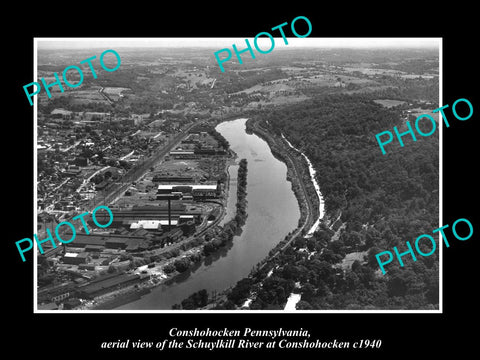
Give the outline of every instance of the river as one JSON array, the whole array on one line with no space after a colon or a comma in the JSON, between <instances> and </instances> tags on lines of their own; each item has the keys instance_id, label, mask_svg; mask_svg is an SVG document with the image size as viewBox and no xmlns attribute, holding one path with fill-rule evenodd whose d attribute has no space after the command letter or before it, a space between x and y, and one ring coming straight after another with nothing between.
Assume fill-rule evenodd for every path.
<instances>
[{"instance_id":1,"label":"river","mask_svg":"<svg viewBox=\"0 0 480 360\"><path fill-rule=\"evenodd\" d=\"M240 235L235 236L231 244L214 255L206 258L204 262L186 273L180 275L169 285L160 285L139 300L119 307L115 310L170 310L172 305L179 303L194 292L205 289L210 293L214 291L221 292L249 274L253 267L267 256L269 251L289 233L297 227L300 216L300 211L290 183L286 180L287 168L285 164L274 157L267 143L259 137L245 132L246 118L220 123L216 128L228 141L232 150L238 155L237 162L244 157L248 160L247 185L247 220ZM229 169L230 179L226 218L233 215L236 202L236 190L238 165L232 165Z\"/></svg>"}]
</instances>

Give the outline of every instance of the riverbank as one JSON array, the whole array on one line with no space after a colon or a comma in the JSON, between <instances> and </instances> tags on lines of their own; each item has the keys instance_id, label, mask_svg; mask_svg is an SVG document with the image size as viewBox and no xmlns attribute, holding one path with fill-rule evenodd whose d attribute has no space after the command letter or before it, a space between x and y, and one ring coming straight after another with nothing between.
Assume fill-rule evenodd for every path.
<instances>
[{"instance_id":1,"label":"riverbank","mask_svg":"<svg viewBox=\"0 0 480 360\"><path fill-rule=\"evenodd\" d=\"M286 164L287 168L287 179L292 185L292 189L297 199L301 213L298 229L302 235L306 234L306 230L310 229L319 217L319 202L315 188L311 180L308 165L300 154L292 149L286 144L284 139L275 136L266 130L255 120L249 119L246 124L246 131L254 134L260 137L267 142L273 155L278 159ZM282 249L289 245L286 243ZM290 241L294 240L295 236Z\"/></svg>"},{"instance_id":2,"label":"riverbank","mask_svg":"<svg viewBox=\"0 0 480 360\"><path fill-rule=\"evenodd\" d=\"M202 253L206 256L214 253L224 246L229 242L233 240L233 236L239 233L247 218L246 207L247 202L246 198L247 192L246 188L247 182L247 159L240 159L237 179L237 196L235 216L223 225L220 232L210 234L207 232L205 236L208 237L208 242L202 247Z\"/></svg>"},{"instance_id":3,"label":"riverbank","mask_svg":"<svg viewBox=\"0 0 480 360\"><path fill-rule=\"evenodd\" d=\"M288 174L288 168L284 161L279 160L279 156L274 156L268 143L259 136L245 133L246 118L241 118L233 121L226 121L215 127L229 142L233 151L241 158L246 158L248 162L248 217L241 233L234 234L234 241L229 242L206 258L203 262L194 264L189 270L175 276L172 280L162 281L162 285L154 289L140 300L119 308L119 310L152 310L159 309L168 310L194 293L206 288L212 299L235 285L241 279L248 276L279 242L287 236L296 235L295 231L301 223L298 202L293 191L291 182L287 181L287 177L296 177ZM235 213L237 185L236 169L231 173L233 181L228 195L231 199L228 204L229 212L228 222ZM219 234L213 234L208 241L216 241Z\"/></svg>"},{"instance_id":4,"label":"riverbank","mask_svg":"<svg viewBox=\"0 0 480 360\"><path fill-rule=\"evenodd\" d=\"M257 295L254 287L261 287L264 280L270 277L276 267L275 258L300 236L305 237L312 234L321 221L320 215L326 216L323 211L322 195L317 188L318 184L314 181L315 171L306 156L290 144L286 138L273 135L261 126L257 121L249 119L246 124L246 132L257 135L267 142L274 157L286 164L287 168L287 179L291 185L299 206L301 215L296 229L290 233L269 252L268 256L258 263L248 276L237 283L232 289L225 291L222 297L216 301L210 301L209 309L229 309L233 310L248 309L250 305L241 306L232 304L228 295L235 290L237 294L243 291L249 305Z\"/></svg>"},{"instance_id":5,"label":"riverbank","mask_svg":"<svg viewBox=\"0 0 480 360\"><path fill-rule=\"evenodd\" d=\"M168 275L158 282L152 282L147 286L149 290L140 294L135 291L126 293L119 296L96 305L95 309L105 309L118 307L137 300L143 295L149 292L154 287L171 284L178 280L187 276L201 264L215 256L221 250L227 248L229 244L233 241L234 236L240 233L247 217L246 207L247 203L246 197L247 195L247 163L246 159L241 159L239 163L236 208L235 216L222 226L216 225L205 233L203 237L202 245L188 250L195 252L189 255L186 253L179 258L164 265L163 270Z\"/></svg>"},{"instance_id":6,"label":"riverbank","mask_svg":"<svg viewBox=\"0 0 480 360\"><path fill-rule=\"evenodd\" d=\"M303 157L307 163L310 177L314 188L318 198L318 215L317 219L307 232L306 237L311 237L315 232L318 228L323 218L325 213L324 208L324 203L323 196L320 191L320 187L316 178L316 171L311 162L309 158L301 151L295 147L287 140L283 134L281 134L282 138L286 141L289 146Z\"/></svg>"}]
</instances>

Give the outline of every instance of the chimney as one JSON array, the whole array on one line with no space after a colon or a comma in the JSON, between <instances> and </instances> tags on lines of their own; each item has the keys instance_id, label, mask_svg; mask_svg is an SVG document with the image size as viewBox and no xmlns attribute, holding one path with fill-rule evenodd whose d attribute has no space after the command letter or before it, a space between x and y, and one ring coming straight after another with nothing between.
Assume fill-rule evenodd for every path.
<instances>
[{"instance_id":1,"label":"chimney","mask_svg":"<svg viewBox=\"0 0 480 360\"><path fill-rule=\"evenodd\" d=\"M171 200L169 197L168 202L168 220L169 232L171 229Z\"/></svg>"}]
</instances>

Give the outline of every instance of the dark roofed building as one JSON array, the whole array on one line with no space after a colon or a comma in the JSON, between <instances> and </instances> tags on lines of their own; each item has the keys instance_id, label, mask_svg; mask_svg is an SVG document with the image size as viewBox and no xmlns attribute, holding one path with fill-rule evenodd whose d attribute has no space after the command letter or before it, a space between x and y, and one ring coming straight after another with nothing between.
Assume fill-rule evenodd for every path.
<instances>
[{"instance_id":1,"label":"dark roofed building","mask_svg":"<svg viewBox=\"0 0 480 360\"><path fill-rule=\"evenodd\" d=\"M168 208L168 206L164 206L146 205L141 206L139 205L134 205L131 211L135 212L150 211L166 211ZM171 204L171 210L180 211L185 211L186 206L184 204L178 203L174 203L176 204Z\"/></svg>"},{"instance_id":2,"label":"dark roofed building","mask_svg":"<svg viewBox=\"0 0 480 360\"><path fill-rule=\"evenodd\" d=\"M193 178L189 176L169 176L155 175L152 180L154 182L184 182L189 183L193 182Z\"/></svg>"},{"instance_id":3,"label":"dark roofed building","mask_svg":"<svg viewBox=\"0 0 480 360\"><path fill-rule=\"evenodd\" d=\"M194 234L195 232L195 225L193 221L189 221L185 223L182 223L180 226L184 236L189 236Z\"/></svg>"},{"instance_id":4,"label":"dark roofed building","mask_svg":"<svg viewBox=\"0 0 480 360\"><path fill-rule=\"evenodd\" d=\"M147 250L151 242L150 240L142 239L135 239L131 238L133 239L128 239L125 250L128 251L142 251Z\"/></svg>"},{"instance_id":5,"label":"dark roofed building","mask_svg":"<svg viewBox=\"0 0 480 360\"><path fill-rule=\"evenodd\" d=\"M86 263L86 261L88 254L84 252L82 253L72 253L66 252L62 258L62 262L66 264L71 264L75 265L82 264Z\"/></svg>"},{"instance_id":6,"label":"dark roofed building","mask_svg":"<svg viewBox=\"0 0 480 360\"><path fill-rule=\"evenodd\" d=\"M168 219L168 206L135 206L130 209L111 209L113 216L113 220L110 226L111 228L116 227L123 227L139 220L157 220ZM171 206L171 213L172 217L176 218L180 215L185 214L201 214L201 209L195 211L189 210L187 212L185 204L179 204L173 203ZM110 215L105 211L99 211L96 216L97 221L102 224L110 221ZM86 221L93 226L93 219L91 217Z\"/></svg>"},{"instance_id":7,"label":"dark roofed building","mask_svg":"<svg viewBox=\"0 0 480 360\"><path fill-rule=\"evenodd\" d=\"M103 246L106 248L113 248L122 244L126 244L127 241L139 241L143 242L146 239L142 236L125 235L115 234L101 234L97 235L93 234L88 235L84 233L77 233L74 241L73 241L65 245L68 247L74 247L85 248L89 245L97 245L93 249L99 246ZM67 232L64 238L73 236L71 233Z\"/></svg>"},{"instance_id":8,"label":"dark roofed building","mask_svg":"<svg viewBox=\"0 0 480 360\"><path fill-rule=\"evenodd\" d=\"M94 235L92 234L88 235L84 233L77 233L74 241L71 242L66 244L67 247L85 247L88 245L106 246L105 245L105 241L108 237L104 235ZM72 233L71 232L67 232L65 236L66 237L71 237Z\"/></svg>"},{"instance_id":9,"label":"dark roofed building","mask_svg":"<svg viewBox=\"0 0 480 360\"><path fill-rule=\"evenodd\" d=\"M147 230L141 227L131 232L131 235L136 236L144 237L148 238L152 238L153 236L153 234Z\"/></svg>"},{"instance_id":10,"label":"dark roofed building","mask_svg":"<svg viewBox=\"0 0 480 360\"><path fill-rule=\"evenodd\" d=\"M85 246L85 250L91 252L100 252L104 250L105 248L105 246L99 245L95 245L89 244Z\"/></svg>"},{"instance_id":11,"label":"dark roofed building","mask_svg":"<svg viewBox=\"0 0 480 360\"><path fill-rule=\"evenodd\" d=\"M129 244L128 244L125 250L127 251L136 252L134 251L139 251L139 247L138 243L131 243Z\"/></svg>"},{"instance_id":12,"label":"dark roofed building","mask_svg":"<svg viewBox=\"0 0 480 360\"><path fill-rule=\"evenodd\" d=\"M79 299L73 298L69 298L71 299L67 299L64 303L64 309L67 310L73 309L76 307L81 305L81 303Z\"/></svg>"},{"instance_id":13,"label":"dark roofed building","mask_svg":"<svg viewBox=\"0 0 480 360\"><path fill-rule=\"evenodd\" d=\"M90 282L86 285L78 288L79 293L82 298L92 299L97 296L99 296L107 292L130 285L131 285L140 280L140 276L136 274L108 274L98 278Z\"/></svg>"},{"instance_id":14,"label":"dark roofed building","mask_svg":"<svg viewBox=\"0 0 480 360\"><path fill-rule=\"evenodd\" d=\"M183 237L183 233L182 229L178 228L173 229L173 230L163 234L158 240L159 241L162 243L167 242L176 242Z\"/></svg>"},{"instance_id":15,"label":"dark roofed building","mask_svg":"<svg viewBox=\"0 0 480 360\"><path fill-rule=\"evenodd\" d=\"M157 194L156 199L159 200L179 200L181 196L181 193L176 193L174 194Z\"/></svg>"},{"instance_id":16,"label":"dark roofed building","mask_svg":"<svg viewBox=\"0 0 480 360\"><path fill-rule=\"evenodd\" d=\"M124 239L116 237L115 238L111 238L105 241L105 246L106 248L115 249L125 249L127 245L126 244L127 239L123 238Z\"/></svg>"},{"instance_id":17,"label":"dark roofed building","mask_svg":"<svg viewBox=\"0 0 480 360\"><path fill-rule=\"evenodd\" d=\"M58 305L56 303L52 302L44 304L42 304L38 305L38 310L58 310Z\"/></svg>"}]
</instances>

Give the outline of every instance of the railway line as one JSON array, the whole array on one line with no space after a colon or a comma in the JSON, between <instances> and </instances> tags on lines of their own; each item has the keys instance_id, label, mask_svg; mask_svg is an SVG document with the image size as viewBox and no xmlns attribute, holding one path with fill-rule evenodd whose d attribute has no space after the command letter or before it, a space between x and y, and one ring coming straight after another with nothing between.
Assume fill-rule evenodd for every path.
<instances>
[{"instance_id":1,"label":"railway line","mask_svg":"<svg viewBox=\"0 0 480 360\"><path fill-rule=\"evenodd\" d=\"M301 235L304 229L309 227L313 222L313 214L315 214L315 208L310 198L309 198L307 190L299 169L299 166L296 160L291 157L287 150L284 153L286 160L290 163L290 167L293 173L293 176L297 178L304 200L307 205L305 209L306 212L305 219L301 225L295 230L291 237L277 252L273 254L270 258L276 257L279 253L283 251L296 239ZM273 137L263 128L257 122L253 122L252 125L255 133L257 133L268 141L269 144L274 144L278 147L284 148L284 145L279 145L277 140Z\"/></svg>"}]
</instances>

